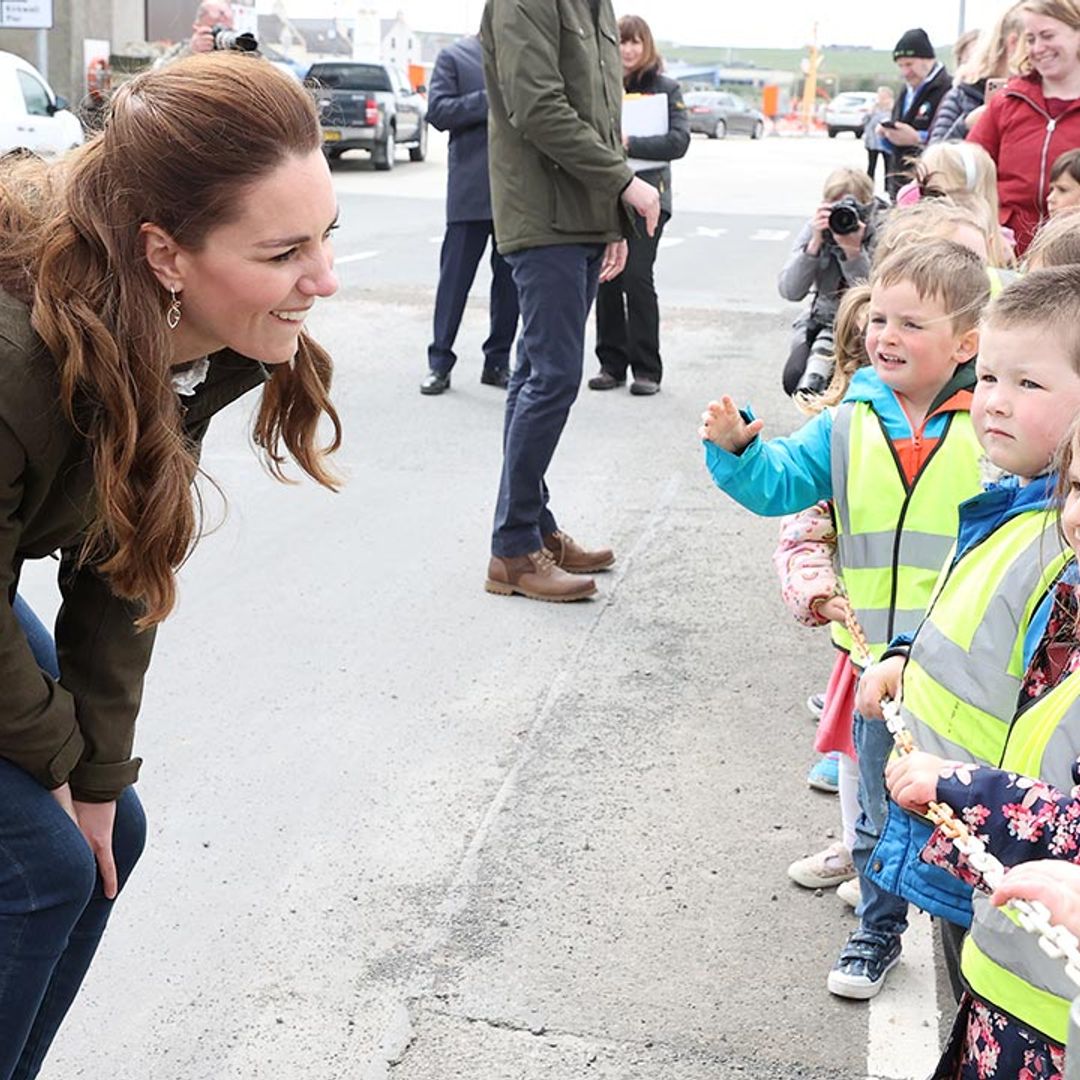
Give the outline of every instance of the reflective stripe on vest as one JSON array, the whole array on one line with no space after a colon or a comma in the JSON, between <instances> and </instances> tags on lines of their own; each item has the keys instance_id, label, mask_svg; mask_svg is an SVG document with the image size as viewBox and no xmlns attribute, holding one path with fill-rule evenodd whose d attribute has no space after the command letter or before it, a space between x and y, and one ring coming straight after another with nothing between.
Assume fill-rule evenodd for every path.
<instances>
[{"instance_id":1,"label":"reflective stripe on vest","mask_svg":"<svg viewBox=\"0 0 1080 1080\"><path fill-rule=\"evenodd\" d=\"M1021 685L1024 639L1034 610L1072 556L1058 538L1056 513L1033 509L1011 518L944 571L928 612L913 641L903 677L902 714L918 748L941 757L997 764L1001 759Z\"/></svg>"},{"instance_id":2,"label":"reflective stripe on vest","mask_svg":"<svg viewBox=\"0 0 1080 1080\"><path fill-rule=\"evenodd\" d=\"M1061 1046L1066 1042L1070 1004L1077 988L1066 975L1063 960L1050 958L1040 947L1036 936L1025 931L1000 909L994 907L986 896L977 891L974 895L974 917L971 929L963 944L961 959L961 971L969 987L979 998L1013 1016L1026 1027Z\"/></svg>"},{"instance_id":3,"label":"reflective stripe on vest","mask_svg":"<svg viewBox=\"0 0 1080 1080\"><path fill-rule=\"evenodd\" d=\"M832 487L837 520L838 552L844 587L869 644L872 657L877 660L895 634L913 632L922 620L934 585L952 547L957 529L959 504L981 490L978 463L982 454L967 412L949 414L943 434L909 488L880 420L868 402L843 402L834 412L831 449ZM852 643L846 627L833 623L833 642L850 652Z\"/></svg>"},{"instance_id":4,"label":"reflective stripe on vest","mask_svg":"<svg viewBox=\"0 0 1080 1080\"><path fill-rule=\"evenodd\" d=\"M1063 1046L1066 1038L1069 1007L1077 989L1065 973L1063 962L1045 955L1037 937L1017 926L1015 914L993 907L984 895L975 893L973 924L962 954L962 971L973 991L983 999L1015 1016L1018 1020ZM1080 672L1076 670L1014 719L1001 760L1002 769L1040 779L1066 792L1073 788L1072 766L1080 749Z\"/></svg>"}]
</instances>

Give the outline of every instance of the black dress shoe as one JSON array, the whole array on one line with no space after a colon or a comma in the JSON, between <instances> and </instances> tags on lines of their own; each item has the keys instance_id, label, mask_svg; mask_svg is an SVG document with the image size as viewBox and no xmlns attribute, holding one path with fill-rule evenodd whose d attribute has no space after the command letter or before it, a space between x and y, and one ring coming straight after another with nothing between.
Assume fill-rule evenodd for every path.
<instances>
[{"instance_id":1,"label":"black dress shoe","mask_svg":"<svg viewBox=\"0 0 1080 1080\"><path fill-rule=\"evenodd\" d=\"M420 384L420 392L424 395L438 395L450 388L451 381L449 373L444 374L434 371L430 371Z\"/></svg>"},{"instance_id":2,"label":"black dress shoe","mask_svg":"<svg viewBox=\"0 0 1080 1080\"><path fill-rule=\"evenodd\" d=\"M480 377L480 382L485 385L488 385L503 389L508 388L509 378L509 371L505 369L492 370L484 369Z\"/></svg>"},{"instance_id":3,"label":"black dress shoe","mask_svg":"<svg viewBox=\"0 0 1080 1080\"><path fill-rule=\"evenodd\" d=\"M607 371L601 371L601 373L589 379L587 384L590 390L609 390L625 385L625 378L619 379Z\"/></svg>"},{"instance_id":4,"label":"black dress shoe","mask_svg":"<svg viewBox=\"0 0 1080 1080\"><path fill-rule=\"evenodd\" d=\"M658 393L660 389L659 383L649 379L636 379L631 383L630 390L630 394L638 396L648 396Z\"/></svg>"}]
</instances>

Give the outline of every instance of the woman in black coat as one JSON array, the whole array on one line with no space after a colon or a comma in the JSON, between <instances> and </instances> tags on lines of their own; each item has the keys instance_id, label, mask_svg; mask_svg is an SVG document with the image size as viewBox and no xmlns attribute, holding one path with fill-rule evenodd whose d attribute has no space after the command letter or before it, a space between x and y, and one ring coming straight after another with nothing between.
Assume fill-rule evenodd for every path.
<instances>
[{"instance_id":1,"label":"woman in black coat","mask_svg":"<svg viewBox=\"0 0 1080 1080\"><path fill-rule=\"evenodd\" d=\"M596 304L597 322L597 350L601 372L589 380L590 390L606 390L625 385L628 368L634 374L630 392L641 396L657 393L663 373L659 347L659 313L654 283L653 268L661 235L672 210L670 161L684 156L690 143L690 124L678 82L661 74L662 63L648 24L638 16L623 16L619 22L625 93L637 95L667 95L668 132L649 136L623 136L624 146L638 176L660 190L662 217L652 237L647 234L643 218L636 217L634 234L630 238L626 267L618 277L599 286Z\"/></svg>"}]
</instances>

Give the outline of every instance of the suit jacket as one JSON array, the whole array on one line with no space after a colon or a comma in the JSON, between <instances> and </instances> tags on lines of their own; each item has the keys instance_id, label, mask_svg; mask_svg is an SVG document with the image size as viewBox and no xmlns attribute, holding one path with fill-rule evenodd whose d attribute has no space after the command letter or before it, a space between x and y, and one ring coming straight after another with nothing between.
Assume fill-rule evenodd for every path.
<instances>
[{"instance_id":1,"label":"suit jacket","mask_svg":"<svg viewBox=\"0 0 1080 1080\"><path fill-rule=\"evenodd\" d=\"M439 130L449 132L448 178L446 216L447 222L484 221L492 218L488 160L487 122L488 102L484 81L482 48L478 36L468 36L441 50L437 56L429 84L428 121Z\"/></svg>"}]
</instances>

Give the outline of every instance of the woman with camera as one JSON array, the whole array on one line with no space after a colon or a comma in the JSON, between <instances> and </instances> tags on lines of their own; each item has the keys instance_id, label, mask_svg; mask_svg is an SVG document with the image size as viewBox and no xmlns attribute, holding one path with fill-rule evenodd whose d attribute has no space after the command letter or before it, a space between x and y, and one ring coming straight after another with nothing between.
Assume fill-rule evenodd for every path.
<instances>
[{"instance_id":1,"label":"woman with camera","mask_svg":"<svg viewBox=\"0 0 1080 1080\"><path fill-rule=\"evenodd\" d=\"M660 222L652 235L648 235L642 218L637 220L635 231L629 238L626 267L617 278L600 284L596 301L597 338L596 350L602 370L587 382L591 390L610 390L625 384L628 369L634 374L630 392L641 397L658 393L663 372L659 343L659 313L653 270L664 226L671 216L672 206L670 162L685 155L690 142L690 126L679 82L662 74L662 62L647 22L639 16L627 15L619 19L624 88L627 95L665 95L667 111L667 132L648 136L623 135L623 144L638 177L659 189L661 202Z\"/></svg>"},{"instance_id":2,"label":"woman with camera","mask_svg":"<svg viewBox=\"0 0 1080 1080\"><path fill-rule=\"evenodd\" d=\"M820 393L828 385L832 370L833 325L840 299L850 284L867 279L879 205L874 196L873 180L863 171L845 166L830 173L824 185L822 201L811 220L800 231L791 254L780 273L778 283L780 295L786 300L800 301L812 293L811 307L796 319L789 355L785 364L782 380L785 393Z\"/></svg>"},{"instance_id":3,"label":"woman with camera","mask_svg":"<svg viewBox=\"0 0 1080 1080\"><path fill-rule=\"evenodd\" d=\"M0 1080L35 1077L90 964L118 894L142 851L146 822L133 786L142 762L132 754L134 727L156 630L177 602L176 572L200 536L199 501L193 490L202 438L213 414L249 390L263 388L252 436L270 472L280 478L288 455L320 485L335 486L325 456L340 443L340 425L328 395L332 362L303 329L312 304L336 291L329 238L338 212L312 100L299 84L261 59L221 54L190 57L134 78L113 95L103 131L55 164L11 156L0 162L0 568L6 599L0 610ZM58 552L61 599L54 642L16 593L23 562ZM325 416L333 433L323 446L316 428Z\"/></svg>"},{"instance_id":4,"label":"woman with camera","mask_svg":"<svg viewBox=\"0 0 1080 1080\"><path fill-rule=\"evenodd\" d=\"M1080 2L1076 0L1025 0L1019 13L1024 28L1012 63L1019 73L988 101L967 137L985 148L997 166L1001 224L1010 228L1015 236L1017 257L1023 255L1041 221L1048 217L1047 201L1050 168L1061 153L1080 145Z\"/></svg>"}]
</instances>

